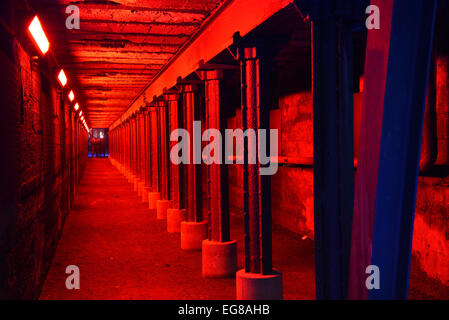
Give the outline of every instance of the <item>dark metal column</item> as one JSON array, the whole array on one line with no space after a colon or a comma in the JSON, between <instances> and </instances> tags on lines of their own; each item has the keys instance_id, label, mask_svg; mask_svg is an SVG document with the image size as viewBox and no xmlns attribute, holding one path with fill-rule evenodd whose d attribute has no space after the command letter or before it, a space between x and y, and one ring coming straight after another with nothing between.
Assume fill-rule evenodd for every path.
<instances>
[{"instance_id":1,"label":"dark metal column","mask_svg":"<svg viewBox=\"0 0 449 320\"><path fill-rule=\"evenodd\" d=\"M145 151L144 160L144 180L146 188L152 188L152 179L151 156L152 158L151 145L152 133L150 129L150 109L147 105L143 111L144 119L143 123L144 141L144 153Z\"/></svg>"},{"instance_id":2,"label":"dark metal column","mask_svg":"<svg viewBox=\"0 0 449 320\"><path fill-rule=\"evenodd\" d=\"M325 0L314 3L312 11L313 72L313 117L314 139L314 195L316 278L316 299L346 299L347 293L348 273L354 196L353 133L353 71L352 21L354 17L351 8L352 2Z\"/></svg>"},{"instance_id":3,"label":"dark metal column","mask_svg":"<svg viewBox=\"0 0 449 320\"><path fill-rule=\"evenodd\" d=\"M190 155L189 164L185 166L187 170L185 186L186 202L186 206L188 213L188 221L193 222L199 222L203 220L202 213L201 188L201 164L194 164L194 150L198 148L201 154L201 145L196 146L196 142L194 139L194 121L201 121L200 116L199 104L197 100L197 95L198 85L194 84L185 84L180 87L183 95L183 103L185 118L185 127L189 135ZM201 131L197 134L201 135Z\"/></svg>"},{"instance_id":4,"label":"dark metal column","mask_svg":"<svg viewBox=\"0 0 449 320\"><path fill-rule=\"evenodd\" d=\"M160 139L159 141L160 124L158 120L158 109L155 102L149 107L149 118L150 138L151 166L151 177L152 179L151 184L153 192L160 192L161 189L160 184L160 163L159 159L160 151Z\"/></svg>"},{"instance_id":5,"label":"dark metal column","mask_svg":"<svg viewBox=\"0 0 449 320\"><path fill-rule=\"evenodd\" d=\"M222 164L211 163L208 167L208 198L209 208L208 212L209 218L209 240L221 242L226 242L230 240L229 210L228 179L227 165L225 164L224 151L220 156ZM223 77L223 70L208 70L200 72L200 76L205 82L206 108L207 129L215 129L220 131L223 138L225 135L226 121L223 116L224 113L222 109L221 96L223 94L220 89L220 81ZM224 150L224 144L222 140L222 150Z\"/></svg>"},{"instance_id":6,"label":"dark metal column","mask_svg":"<svg viewBox=\"0 0 449 320\"><path fill-rule=\"evenodd\" d=\"M130 155L131 151L130 140L131 142L130 135L130 119L127 119L125 123L125 142L124 140L125 147L125 166L128 173L131 173L131 166Z\"/></svg>"},{"instance_id":7,"label":"dark metal column","mask_svg":"<svg viewBox=\"0 0 449 320\"><path fill-rule=\"evenodd\" d=\"M137 119L136 114L133 114L131 121L132 126L131 131L131 137L132 141L131 143L132 153L131 151L132 159L132 173L134 177L134 180L137 176Z\"/></svg>"},{"instance_id":8,"label":"dark metal column","mask_svg":"<svg viewBox=\"0 0 449 320\"><path fill-rule=\"evenodd\" d=\"M164 98L167 103L168 112L169 118L169 129L168 133L169 145L168 153L170 154L171 151L178 142L179 141L170 141L170 135L173 131L182 127L182 111L180 99L178 92L167 92L164 94ZM171 161L169 161L169 182L170 190L169 195L171 202L171 208L178 209L182 209L184 204L183 197L183 192L182 179L183 175L182 171L183 169L181 164L175 164Z\"/></svg>"},{"instance_id":9,"label":"dark metal column","mask_svg":"<svg viewBox=\"0 0 449 320\"><path fill-rule=\"evenodd\" d=\"M245 235L245 272L264 274L269 274L272 270L271 209L271 196L270 175L260 175L260 165L257 153L260 141L256 140L245 139L244 156L244 179L243 183L244 189ZM242 112L243 130L253 130L257 133L258 129L270 130L269 117L269 108L267 94L270 90L267 81L266 59L261 58L261 48L253 46L239 49L239 57L241 64L242 90ZM254 159L257 163L249 165L249 159ZM269 139L267 139L267 150L269 150Z\"/></svg>"},{"instance_id":10,"label":"dark metal column","mask_svg":"<svg viewBox=\"0 0 449 320\"><path fill-rule=\"evenodd\" d=\"M160 173L161 199L165 200L169 200L169 173L168 171L169 165L168 135L167 108L166 101L162 100L158 100L158 104L159 126L160 129L159 134L159 139L160 147L159 151Z\"/></svg>"},{"instance_id":11,"label":"dark metal column","mask_svg":"<svg viewBox=\"0 0 449 320\"><path fill-rule=\"evenodd\" d=\"M139 111L136 115L136 175L140 182L144 179L144 158L145 154L144 149L144 143L143 120L144 116L142 111Z\"/></svg>"}]
</instances>

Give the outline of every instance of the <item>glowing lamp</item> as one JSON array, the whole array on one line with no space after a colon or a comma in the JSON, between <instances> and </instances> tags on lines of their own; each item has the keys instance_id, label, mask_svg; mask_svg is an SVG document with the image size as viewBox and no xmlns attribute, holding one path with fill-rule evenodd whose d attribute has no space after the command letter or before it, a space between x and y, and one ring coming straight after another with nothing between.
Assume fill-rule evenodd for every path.
<instances>
[{"instance_id":1,"label":"glowing lamp","mask_svg":"<svg viewBox=\"0 0 449 320\"><path fill-rule=\"evenodd\" d=\"M79 109L80 108L78 103L76 103L74 107L75 111L78 111Z\"/></svg>"},{"instance_id":2,"label":"glowing lamp","mask_svg":"<svg viewBox=\"0 0 449 320\"><path fill-rule=\"evenodd\" d=\"M59 81L63 88L67 83L67 78L63 69L61 69L60 74L59 72L58 79Z\"/></svg>"},{"instance_id":3,"label":"glowing lamp","mask_svg":"<svg viewBox=\"0 0 449 320\"><path fill-rule=\"evenodd\" d=\"M30 24L28 29L37 45L41 51L44 55L48 52L50 44L47 38L39 20L37 16L38 15L36 15Z\"/></svg>"},{"instance_id":4,"label":"glowing lamp","mask_svg":"<svg viewBox=\"0 0 449 320\"><path fill-rule=\"evenodd\" d=\"M73 102L73 101L75 97L73 90L71 90L68 96L71 102Z\"/></svg>"},{"instance_id":5,"label":"glowing lamp","mask_svg":"<svg viewBox=\"0 0 449 320\"><path fill-rule=\"evenodd\" d=\"M81 119L84 123L84 116L81 116L80 120Z\"/></svg>"},{"instance_id":6,"label":"glowing lamp","mask_svg":"<svg viewBox=\"0 0 449 320\"><path fill-rule=\"evenodd\" d=\"M79 117L81 117L83 114L82 109L79 113Z\"/></svg>"}]
</instances>

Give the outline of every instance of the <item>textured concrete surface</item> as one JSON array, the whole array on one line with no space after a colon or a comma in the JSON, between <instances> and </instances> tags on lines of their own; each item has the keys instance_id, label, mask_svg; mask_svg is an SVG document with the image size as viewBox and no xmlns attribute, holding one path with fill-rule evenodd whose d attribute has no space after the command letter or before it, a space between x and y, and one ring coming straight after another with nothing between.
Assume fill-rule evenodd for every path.
<instances>
[{"instance_id":1,"label":"textured concrete surface","mask_svg":"<svg viewBox=\"0 0 449 320\"><path fill-rule=\"evenodd\" d=\"M41 299L235 299L235 279L204 279L201 275L201 252L187 252L180 248L180 234L170 234L166 232L166 223L156 219L156 214L147 209L146 205L140 201L131 184L105 159L90 159L80 189L75 207L68 216L61 240L41 294ZM302 241L295 234L283 229L277 229L274 236L274 265L283 271L285 284L284 298L291 299L314 299L314 271L313 244L311 240ZM232 238L239 241L238 254L239 268L243 267L243 217L236 215L232 217ZM69 290L65 288L65 268L71 264L79 266L81 275L80 290Z\"/></svg>"}]
</instances>

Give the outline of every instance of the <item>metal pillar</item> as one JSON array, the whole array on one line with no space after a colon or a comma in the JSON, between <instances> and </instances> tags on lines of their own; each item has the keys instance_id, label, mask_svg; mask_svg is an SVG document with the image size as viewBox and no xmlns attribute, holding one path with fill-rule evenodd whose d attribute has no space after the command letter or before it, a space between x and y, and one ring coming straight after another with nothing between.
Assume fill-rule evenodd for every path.
<instances>
[{"instance_id":1,"label":"metal pillar","mask_svg":"<svg viewBox=\"0 0 449 320\"><path fill-rule=\"evenodd\" d=\"M182 127L183 120L182 117L182 111L180 99L178 92L167 92L164 94L164 98L167 103L168 112L169 118L169 128L168 135L169 147L168 154L178 142L176 141L170 141L170 135L173 131ZM183 190L182 183L183 177L182 166L180 163L179 165L175 164L171 161L169 161L169 182L170 190L169 195L171 202L171 208L178 209L182 209L184 205L183 196Z\"/></svg>"},{"instance_id":2,"label":"metal pillar","mask_svg":"<svg viewBox=\"0 0 449 320\"><path fill-rule=\"evenodd\" d=\"M165 101L161 99L157 101L158 105L159 131L159 146L160 144L159 153L160 173L161 199L165 200L169 200L169 187L170 189L169 180L169 158L168 141L169 139L167 127L168 127L167 114L167 106Z\"/></svg>"},{"instance_id":3,"label":"metal pillar","mask_svg":"<svg viewBox=\"0 0 449 320\"><path fill-rule=\"evenodd\" d=\"M133 114L132 118L131 119L131 145L132 151L131 149L132 167L132 173L134 177L137 177L137 119L136 114Z\"/></svg>"},{"instance_id":4,"label":"metal pillar","mask_svg":"<svg viewBox=\"0 0 449 320\"><path fill-rule=\"evenodd\" d=\"M235 275L237 264L237 241L230 241L230 219L229 214L228 179L227 166L224 160L224 151L219 156L222 164L212 163L207 166L208 204L208 219L209 223L208 238L202 242L202 274L206 277L229 277ZM224 107L222 99L221 80L223 77L223 70L203 70L198 72L200 78L204 81L205 89L206 121L207 125L207 129L214 129L220 131L222 137L224 137L226 123L223 114ZM222 141L219 141L221 150L224 150L224 145ZM214 153L221 151L214 149Z\"/></svg>"},{"instance_id":5,"label":"metal pillar","mask_svg":"<svg viewBox=\"0 0 449 320\"><path fill-rule=\"evenodd\" d=\"M228 180L227 166L225 163L224 152L221 153L221 164L212 163L208 167L208 200L209 240L221 242L226 242L230 240L229 209ZM218 129L221 133L224 138L226 125L223 115L223 106L220 102L222 93L220 90L220 81L223 77L223 70L208 70L200 72L200 76L205 82L206 108L206 115L207 129ZM222 150L224 150L224 145L222 141Z\"/></svg>"},{"instance_id":6,"label":"metal pillar","mask_svg":"<svg viewBox=\"0 0 449 320\"><path fill-rule=\"evenodd\" d=\"M124 141L124 149L125 167L127 172L130 173L131 171L130 152L131 151L130 144L130 121L128 118L125 123L124 132L125 130Z\"/></svg>"},{"instance_id":7,"label":"metal pillar","mask_svg":"<svg viewBox=\"0 0 449 320\"><path fill-rule=\"evenodd\" d=\"M244 175L243 179L244 195L245 230L245 272L249 273L268 274L272 272L271 210L271 195L270 176L260 174L260 165L257 153L259 142L257 137L255 142L247 138L245 142L244 153ZM267 77L266 60L261 58L261 49L255 46L244 47L239 50L239 58L241 62L242 96L242 120L243 130L253 130L257 133L259 129L269 130L269 108L267 95L270 90L266 83ZM250 159L256 159L256 164L250 164ZM269 150L269 139L267 139L267 150ZM250 146L255 143L255 147Z\"/></svg>"},{"instance_id":8,"label":"metal pillar","mask_svg":"<svg viewBox=\"0 0 449 320\"><path fill-rule=\"evenodd\" d=\"M143 112L144 118L143 122L144 148L144 180L146 188L152 188L152 161L151 163L152 154L151 145L152 135L150 123L150 109L147 105Z\"/></svg>"},{"instance_id":9,"label":"metal pillar","mask_svg":"<svg viewBox=\"0 0 449 320\"><path fill-rule=\"evenodd\" d=\"M145 138L144 115L144 111L142 110L137 114L136 118L137 128L137 164L137 175L139 179L139 180L144 181L145 179L145 154L146 156L145 147Z\"/></svg>"},{"instance_id":10,"label":"metal pillar","mask_svg":"<svg viewBox=\"0 0 449 320\"><path fill-rule=\"evenodd\" d=\"M312 6L313 78L313 120L314 142L314 215L316 274L316 299L345 299L347 295L348 272L349 262L353 205L353 181L354 177L353 154L353 93L352 20L352 2L344 2L336 0L315 1Z\"/></svg>"},{"instance_id":11,"label":"metal pillar","mask_svg":"<svg viewBox=\"0 0 449 320\"><path fill-rule=\"evenodd\" d=\"M160 162L159 158L160 152L160 139L159 141L160 124L158 120L158 109L154 102L149 109L149 120L150 142L150 148L151 156L150 160L151 166L151 177L152 179L151 184L153 192L160 192L161 189L160 184L161 179L160 178Z\"/></svg>"},{"instance_id":12,"label":"metal pillar","mask_svg":"<svg viewBox=\"0 0 449 320\"><path fill-rule=\"evenodd\" d=\"M194 137L195 134L193 125L195 121L201 121L199 106L197 99L197 94L198 86L194 84L186 84L181 86L181 89L183 97L183 103L185 118L185 127L189 134L190 156L188 165L186 165L187 169L186 180L185 184L186 190L186 206L188 213L188 221L193 222L199 222L203 220L202 215L201 186L201 164L195 164L193 154L195 149L199 148L201 153L201 145L197 146ZM200 132L196 134L202 134Z\"/></svg>"},{"instance_id":13,"label":"metal pillar","mask_svg":"<svg viewBox=\"0 0 449 320\"><path fill-rule=\"evenodd\" d=\"M370 291L370 299L406 299L408 294L412 238L421 141L432 45L437 4L437 0L396 0L394 4L389 57L384 104L379 162L379 171L377 188L371 264L380 267L380 289Z\"/></svg>"}]
</instances>

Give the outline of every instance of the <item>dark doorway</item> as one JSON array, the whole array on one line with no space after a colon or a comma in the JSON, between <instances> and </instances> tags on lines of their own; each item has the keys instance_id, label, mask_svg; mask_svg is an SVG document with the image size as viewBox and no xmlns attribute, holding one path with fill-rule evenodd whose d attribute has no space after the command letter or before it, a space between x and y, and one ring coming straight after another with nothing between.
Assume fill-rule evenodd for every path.
<instances>
[{"instance_id":1,"label":"dark doorway","mask_svg":"<svg viewBox=\"0 0 449 320\"><path fill-rule=\"evenodd\" d=\"M109 129L105 128L92 128L89 133L88 152L88 157L94 157L107 158L109 155L109 137L108 133Z\"/></svg>"}]
</instances>

